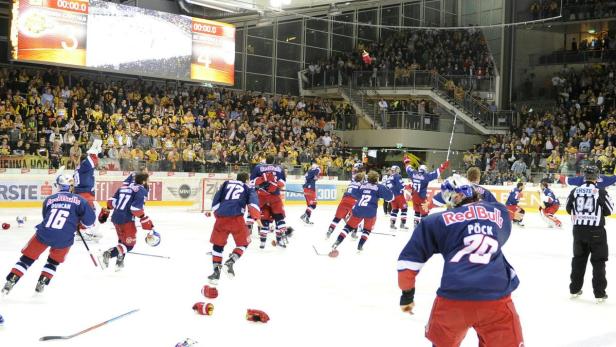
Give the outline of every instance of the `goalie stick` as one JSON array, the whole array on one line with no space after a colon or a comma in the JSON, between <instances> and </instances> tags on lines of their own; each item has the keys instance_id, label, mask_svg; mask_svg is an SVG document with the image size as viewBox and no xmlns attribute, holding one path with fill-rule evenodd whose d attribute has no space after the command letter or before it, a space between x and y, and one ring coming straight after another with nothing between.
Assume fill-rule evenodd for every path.
<instances>
[{"instance_id":1,"label":"goalie stick","mask_svg":"<svg viewBox=\"0 0 616 347\"><path fill-rule=\"evenodd\" d=\"M315 245L312 246L317 256L329 256L329 254L327 253L320 253L317 249Z\"/></svg>"},{"instance_id":2,"label":"goalie stick","mask_svg":"<svg viewBox=\"0 0 616 347\"><path fill-rule=\"evenodd\" d=\"M86 329L71 335L63 336L44 336L39 339L39 341L61 340L65 340L70 339L88 332L113 321L119 319L136 312L140 309L136 309L110 319L106 321L99 323Z\"/></svg>"}]
</instances>

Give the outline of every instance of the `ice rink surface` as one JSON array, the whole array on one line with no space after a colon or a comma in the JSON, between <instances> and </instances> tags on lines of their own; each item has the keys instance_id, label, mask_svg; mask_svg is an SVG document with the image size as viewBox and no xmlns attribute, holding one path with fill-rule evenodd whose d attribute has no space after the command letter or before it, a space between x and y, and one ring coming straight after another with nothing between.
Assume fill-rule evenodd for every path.
<instances>
[{"instance_id":1,"label":"ice rink surface","mask_svg":"<svg viewBox=\"0 0 616 347\"><path fill-rule=\"evenodd\" d=\"M418 276L415 315L405 315L399 311L396 260L412 232L395 232L396 236L372 235L361 254L356 254L356 241L349 238L339 247L340 255L337 259L315 255L313 245L325 254L342 225L329 241L324 236L336 206L319 206L313 215L314 226L304 226L299 219L304 207L289 205L287 223L296 229L287 249L275 249L268 243L266 250L260 250L256 238L236 265L236 278L231 280L222 275L219 285L219 297L212 300L204 298L200 292L212 270L209 237L214 220L198 213L190 213L177 208L146 208L162 238L162 244L154 249L144 243L145 232L140 230L135 251L170 256L163 259L128 254L123 272L114 272L113 267L103 272L93 266L82 244L76 243L43 296L34 297L34 287L46 257L45 253L30 269L9 295L0 301L0 312L7 322L0 330L0 346L6 346L171 347L188 337L199 342L198 346L382 346L431 346L424 336L424 330L441 276L442 258L438 254L431 259ZM558 215L564 222L564 229L549 229L537 214L528 214L525 228L515 226L504 253L520 277L521 283L513 298L521 318L526 346L576 346L583 347L616 346L616 280L614 219L608 221L608 239L612 250L607 267L608 293L615 295L602 305L595 305L590 280L591 268L589 263L583 296L574 301L569 298L568 288L572 242L571 227L567 216ZM20 255L20 250L33 233L33 227L41 220L39 209L18 210L2 209L0 213L0 222L9 222L13 227L8 231L0 231L0 285ZM67 341L38 342L39 337L47 335L69 335L138 307L139 312ZM272 321L266 324L251 323L244 320L247 308L259 309L268 313ZM116 244L115 233L109 223L100 227L106 237L98 244L91 244L92 248L103 250ZM197 316L190 308L197 301L212 302L215 307L213 316ZM380 211L375 231L389 233L388 220ZM462 346L478 346L475 332L470 330ZM28 215L25 228L17 229L15 219L16 215ZM225 258L233 247L231 239L225 250Z\"/></svg>"}]
</instances>

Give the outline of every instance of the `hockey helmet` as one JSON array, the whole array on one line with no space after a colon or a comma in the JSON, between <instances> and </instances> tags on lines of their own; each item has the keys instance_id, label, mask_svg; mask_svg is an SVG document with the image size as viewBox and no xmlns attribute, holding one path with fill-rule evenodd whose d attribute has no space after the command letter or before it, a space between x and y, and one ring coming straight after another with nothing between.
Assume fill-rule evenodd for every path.
<instances>
[{"instance_id":1,"label":"hockey helmet","mask_svg":"<svg viewBox=\"0 0 616 347\"><path fill-rule=\"evenodd\" d=\"M70 192L74 182L73 178L71 176L65 175L61 174L63 175L58 175L56 178L55 184L54 184L58 191L63 192Z\"/></svg>"},{"instance_id":2,"label":"hockey helmet","mask_svg":"<svg viewBox=\"0 0 616 347\"><path fill-rule=\"evenodd\" d=\"M161 237L159 233L153 230L151 232L146 235L145 241L149 246L154 247L158 246L159 245L161 241Z\"/></svg>"},{"instance_id":3,"label":"hockey helmet","mask_svg":"<svg viewBox=\"0 0 616 347\"><path fill-rule=\"evenodd\" d=\"M391 167L391 171L393 174L400 173L400 167L396 165L394 165Z\"/></svg>"},{"instance_id":4,"label":"hockey helmet","mask_svg":"<svg viewBox=\"0 0 616 347\"><path fill-rule=\"evenodd\" d=\"M448 178L442 183L441 188L442 195L445 203L451 204L455 206L461 201L467 198L472 198L474 195L474 190L472 185L467 179L457 174ZM463 194L464 198L457 202L453 201L454 197L459 194Z\"/></svg>"},{"instance_id":5,"label":"hockey helmet","mask_svg":"<svg viewBox=\"0 0 616 347\"><path fill-rule=\"evenodd\" d=\"M360 162L353 164L353 169L358 171L363 169L363 164Z\"/></svg>"},{"instance_id":6,"label":"hockey helmet","mask_svg":"<svg viewBox=\"0 0 616 347\"><path fill-rule=\"evenodd\" d=\"M598 173L599 171L597 167L593 165L589 165L584 168L584 180L587 181L596 181L598 177Z\"/></svg>"},{"instance_id":7,"label":"hockey helmet","mask_svg":"<svg viewBox=\"0 0 616 347\"><path fill-rule=\"evenodd\" d=\"M543 178L540 183L541 186L547 188L549 186L550 180L547 178Z\"/></svg>"},{"instance_id":8,"label":"hockey helmet","mask_svg":"<svg viewBox=\"0 0 616 347\"><path fill-rule=\"evenodd\" d=\"M425 165L420 165L418 169L419 172L421 173L425 173L427 170L427 166Z\"/></svg>"}]
</instances>

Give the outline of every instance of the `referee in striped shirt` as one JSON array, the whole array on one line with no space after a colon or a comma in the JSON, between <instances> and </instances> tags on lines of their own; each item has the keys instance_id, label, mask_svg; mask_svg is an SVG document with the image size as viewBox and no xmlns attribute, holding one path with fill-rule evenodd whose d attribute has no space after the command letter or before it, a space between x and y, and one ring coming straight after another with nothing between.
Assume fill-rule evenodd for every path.
<instances>
[{"instance_id":1,"label":"referee in striped shirt","mask_svg":"<svg viewBox=\"0 0 616 347\"><path fill-rule=\"evenodd\" d=\"M598 168L594 166L589 166L584 169L584 184L573 189L567 198L566 212L571 215L573 226L573 240L574 238L570 291L571 295L575 298L582 294L582 288L589 255L593 270L592 282L594 295L598 302L602 302L607 298L606 289L607 285L605 264L608 259L608 246L605 225L605 217L610 215L613 210L613 202L605 189L597 187Z\"/></svg>"}]
</instances>

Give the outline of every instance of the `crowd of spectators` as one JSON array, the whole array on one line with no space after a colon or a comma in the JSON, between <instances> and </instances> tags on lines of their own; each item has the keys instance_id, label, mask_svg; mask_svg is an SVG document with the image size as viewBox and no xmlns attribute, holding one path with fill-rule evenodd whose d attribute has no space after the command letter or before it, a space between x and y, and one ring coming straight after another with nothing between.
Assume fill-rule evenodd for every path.
<instances>
[{"instance_id":1,"label":"crowd of spectators","mask_svg":"<svg viewBox=\"0 0 616 347\"><path fill-rule=\"evenodd\" d=\"M248 165L258 163L268 154L276 155L279 162L289 167L306 166L314 158L331 174L351 168L353 163L345 143L331 132L338 126L354 127L353 112L348 105L338 105L318 99L305 100L301 98L280 95L270 96L222 89L172 83L168 84L125 79L98 81L86 78L72 78L70 85L65 72L57 69L33 70L6 68L0 71L0 157L30 155L48 158L51 167L58 167L63 157L75 166L94 139L103 139L102 159L117 160L122 170L129 170L145 163L151 170L172 171L220 171L231 165Z\"/></svg>"},{"instance_id":2,"label":"crowd of spectators","mask_svg":"<svg viewBox=\"0 0 616 347\"><path fill-rule=\"evenodd\" d=\"M501 180L531 180L531 172L540 175L557 173L568 174L579 172L584 165L595 164L604 174L614 174L616 162L616 91L616 64L608 64L589 65L580 70L566 69L553 77L554 89L557 100L556 106L539 112L525 106L520 111L521 125L508 134L500 136L492 136L485 142L465 153L463 160L466 166L477 166L486 172L487 184Z\"/></svg>"},{"instance_id":3,"label":"crowd of spectators","mask_svg":"<svg viewBox=\"0 0 616 347\"><path fill-rule=\"evenodd\" d=\"M555 17L562 15L563 20L570 21L585 20L603 18L610 18L616 16L616 2L609 0L533 0L528 8L533 20ZM562 4L562 14L561 11L561 2Z\"/></svg>"},{"instance_id":4,"label":"crowd of spectators","mask_svg":"<svg viewBox=\"0 0 616 347\"><path fill-rule=\"evenodd\" d=\"M397 83L408 83L412 78L411 73L417 70L426 70L445 75L457 75L481 78L494 75L494 68L492 59L485 40L480 30L470 29L461 30L416 30L399 32L378 42L360 42L354 51L346 54L333 55L330 59L325 61L313 62L309 65L307 78L312 85L326 85L345 84L355 71L362 71L367 72L358 83L362 83L374 85L389 83L389 79L382 80L379 74L391 75ZM366 52L369 58L364 57Z\"/></svg>"}]
</instances>

